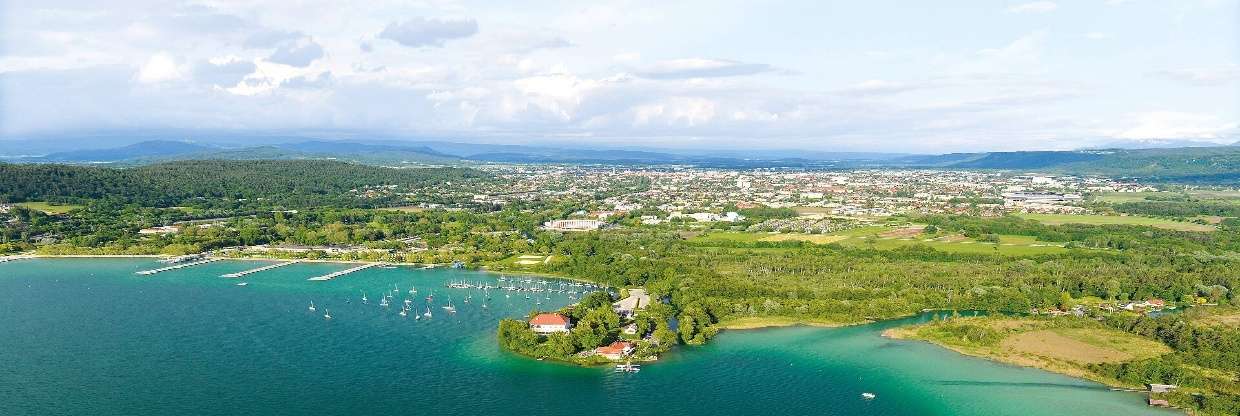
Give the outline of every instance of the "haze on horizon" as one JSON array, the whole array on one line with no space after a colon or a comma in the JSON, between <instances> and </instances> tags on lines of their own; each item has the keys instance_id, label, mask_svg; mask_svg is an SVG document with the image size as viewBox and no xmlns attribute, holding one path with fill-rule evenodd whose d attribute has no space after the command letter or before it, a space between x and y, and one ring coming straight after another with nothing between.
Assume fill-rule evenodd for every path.
<instances>
[{"instance_id":1,"label":"haze on horizon","mask_svg":"<svg viewBox=\"0 0 1240 416\"><path fill-rule=\"evenodd\" d=\"M297 134L323 131L520 144L561 143L699 148L800 148L820 150L941 153L957 151L1068 149L1158 140L1233 143L1240 137L1240 0L1148 0L877 2L812 0L768 3L729 1L647 2L643 1L506 3L478 1L369 2L347 5L330 1L190 1L120 0L112 2L0 0L0 138L54 137L63 133L176 129Z\"/></svg>"}]
</instances>

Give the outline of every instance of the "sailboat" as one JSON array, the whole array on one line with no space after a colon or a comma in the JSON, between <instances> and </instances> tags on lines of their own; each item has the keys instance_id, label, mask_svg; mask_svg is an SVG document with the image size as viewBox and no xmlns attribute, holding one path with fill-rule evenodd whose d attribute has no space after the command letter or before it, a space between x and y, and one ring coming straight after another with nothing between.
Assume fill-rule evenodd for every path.
<instances>
[{"instance_id":1,"label":"sailboat","mask_svg":"<svg viewBox=\"0 0 1240 416\"><path fill-rule=\"evenodd\" d=\"M443 306L443 309L451 313L455 312L456 308L453 305L450 296L447 305Z\"/></svg>"},{"instance_id":2,"label":"sailboat","mask_svg":"<svg viewBox=\"0 0 1240 416\"><path fill-rule=\"evenodd\" d=\"M380 302L380 306L386 307L389 306L389 303L387 295L384 295L384 297L382 297Z\"/></svg>"},{"instance_id":3,"label":"sailboat","mask_svg":"<svg viewBox=\"0 0 1240 416\"><path fill-rule=\"evenodd\" d=\"M329 311L325 309L325 313L324 318L328 320L332 319L332 316L331 316Z\"/></svg>"},{"instance_id":4,"label":"sailboat","mask_svg":"<svg viewBox=\"0 0 1240 416\"><path fill-rule=\"evenodd\" d=\"M368 304L368 298L365 292L363 292L363 295L361 299L363 303L364 304Z\"/></svg>"},{"instance_id":5,"label":"sailboat","mask_svg":"<svg viewBox=\"0 0 1240 416\"><path fill-rule=\"evenodd\" d=\"M408 309L404 308L403 307L399 313L400 316L405 317L407 316L407 313Z\"/></svg>"},{"instance_id":6,"label":"sailboat","mask_svg":"<svg viewBox=\"0 0 1240 416\"><path fill-rule=\"evenodd\" d=\"M862 398L867 400L871 400L877 397L874 393L867 392L863 392L861 395Z\"/></svg>"},{"instance_id":7,"label":"sailboat","mask_svg":"<svg viewBox=\"0 0 1240 416\"><path fill-rule=\"evenodd\" d=\"M316 308L312 300L308 308L309 311L316 311Z\"/></svg>"},{"instance_id":8,"label":"sailboat","mask_svg":"<svg viewBox=\"0 0 1240 416\"><path fill-rule=\"evenodd\" d=\"M432 313L430 308L428 304L424 313L423 316L430 318L432 317Z\"/></svg>"},{"instance_id":9,"label":"sailboat","mask_svg":"<svg viewBox=\"0 0 1240 416\"><path fill-rule=\"evenodd\" d=\"M413 287L411 286L410 290L407 292L411 295L417 294L417 292L416 287Z\"/></svg>"}]
</instances>

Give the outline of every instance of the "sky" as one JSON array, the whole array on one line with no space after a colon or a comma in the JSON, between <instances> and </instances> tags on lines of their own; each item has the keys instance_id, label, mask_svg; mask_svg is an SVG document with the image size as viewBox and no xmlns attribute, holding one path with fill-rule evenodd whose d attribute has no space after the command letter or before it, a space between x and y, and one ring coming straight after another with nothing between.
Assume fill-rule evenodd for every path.
<instances>
[{"instance_id":1,"label":"sky","mask_svg":"<svg viewBox=\"0 0 1240 416\"><path fill-rule=\"evenodd\" d=\"M56 137L59 133L169 129L454 139L495 143L739 149L755 148L938 153L964 151L1067 149L1174 140L1220 143L1240 142L1240 0L881 1L452 1L448 0L343 2L335 0L152 1L0 0L0 138Z\"/></svg>"}]
</instances>

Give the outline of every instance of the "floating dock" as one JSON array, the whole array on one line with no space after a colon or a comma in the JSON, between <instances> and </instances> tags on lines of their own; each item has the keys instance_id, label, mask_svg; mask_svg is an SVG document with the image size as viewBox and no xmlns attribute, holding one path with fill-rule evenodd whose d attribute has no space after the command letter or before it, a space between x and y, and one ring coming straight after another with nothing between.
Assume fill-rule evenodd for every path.
<instances>
[{"instance_id":1,"label":"floating dock","mask_svg":"<svg viewBox=\"0 0 1240 416\"><path fill-rule=\"evenodd\" d=\"M291 261L269 265L248 270L240 272L221 275L221 277L230 278L238 278L250 274L260 272L277 268L298 263L300 261L298 260Z\"/></svg>"},{"instance_id":2,"label":"floating dock","mask_svg":"<svg viewBox=\"0 0 1240 416\"><path fill-rule=\"evenodd\" d=\"M325 281L333 279L337 277L369 268L380 265L382 263L368 263L363 265L340 271L335 272L325 275L309 278L310 281Z\"/></svg>"},{"instance_id":3,"label":"floating dock","mask_svg":"<svg viewBox=\"0 0 1240 416\"><path fill-rule=\"evenodd\" d=\"M220 259L211 258L188 263L183 263L156 269L140 271L135 273L139 275L151 275L162 272L205 264L217 261Z\"/></svg>"},{"instance_id":4,"label":"floating dock","mask_svg":"<svg viewBox=\"0 0 1240 416\"><path fill-rule=\"evenodd\" d=\"M0 263L3 263L11 261L26 259L35 258L32 256L8 256L4 257L0 257Z\"/></svg>"}]
</instances>

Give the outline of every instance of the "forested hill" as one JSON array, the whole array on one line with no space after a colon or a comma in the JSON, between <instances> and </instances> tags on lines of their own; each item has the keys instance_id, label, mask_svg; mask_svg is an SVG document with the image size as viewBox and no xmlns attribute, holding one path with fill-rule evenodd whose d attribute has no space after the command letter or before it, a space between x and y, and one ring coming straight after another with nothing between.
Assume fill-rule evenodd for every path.
<instances>
[{"instance_id":1,"label":"forested hill","mask_svg":"<svg viewBox=\"0 0 1240 416\"><path fill-rule=\"evenodd\" d=\"M300 207L324 204L351 206L380 205L385 201L379 198L368 200L349 196L350 191L368 186L394 185L410 188L428 187L448 181L487 180L489 176L477 170L460 168L387 168L324 160L194 160L162 163L129 168L95 167L53 164L0 164L0 202L17 202L41 200L70 202L87 199L110 199L149 206L163 207L180 205L197 198L220 199L266 199L273 205Z\"/></svg>"},{"instance_id":2,"label":"forested hill","mask_svg":"<svg viewBox=\"0 0 1240 416\"><path fill-rule=\"evenodd\" d=\"M1162 149L1122 149L1063 151L1034 151L957 154L926 156L911 156L891 161L889 165L909 167L925 167L971 169L995 169L1052 171L1076 174L1093 174L1120 177L1128 177L1151 181L1209 183L1240 183L1240 146L1219 146L1215 147L1193 147Z\"/></svg>"}]
</instances>

